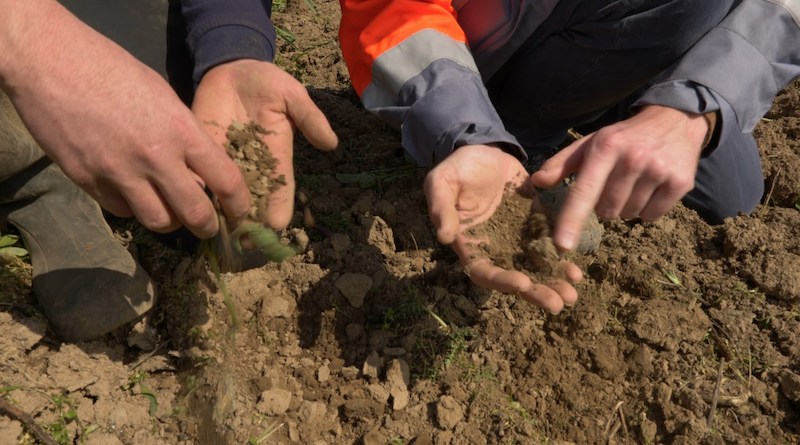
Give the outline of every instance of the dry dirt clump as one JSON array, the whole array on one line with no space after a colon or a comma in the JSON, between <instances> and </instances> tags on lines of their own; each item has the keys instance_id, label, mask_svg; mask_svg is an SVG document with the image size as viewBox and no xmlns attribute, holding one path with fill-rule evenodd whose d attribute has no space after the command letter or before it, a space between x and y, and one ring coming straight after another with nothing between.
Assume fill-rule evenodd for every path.
<instances>
[{"instance_id":1,"label":"dry dirt clump","mask_svg":"<svg viewBox=\"0 0 800 445\"><path fill-rule=\"evenodd\" d=\"M278 162L260 136L270 133L260 125L252 121L246 124L235 120L228 128L226 135L228 139L224 145L227 153L242 172L251 194L252 205L247 218L265 224L268 206L269 195L287 183L284 175L275 175Z\"/></svg>"},{"instance_id":2,"label":"dry dirt clump","mask_svg":"<svg viewBox=\"0 0 800 445\"><path fill-rule=\"evenodd\" d=\"M558 266L560 255L553 242L551 235L551 219L544 213L540 212L537 200L528 198L517 193L507 193L498 208L490 219L467 230L466 234L470 237L478 239L491 238L491 242L481 242L478 246L481 252L490 258L494 265L507 270L514 269L525 273L539 280L551 277L560 277L560 270Z\"/></svg>"}]
</instances>

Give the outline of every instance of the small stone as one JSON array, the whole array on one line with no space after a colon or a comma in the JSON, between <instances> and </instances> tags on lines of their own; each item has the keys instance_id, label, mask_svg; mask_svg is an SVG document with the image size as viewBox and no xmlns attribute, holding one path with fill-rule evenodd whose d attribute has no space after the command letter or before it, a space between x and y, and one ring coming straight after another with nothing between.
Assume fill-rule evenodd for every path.
<instances>
[{"instance_id":1,"label":"small stone","mask_svg":"<svg viewBox=\"0 0 800 445\"><path fill-rule=\"evenodd\" d=\"M381 371L382 361L381 357L379 356L377 352L373 351L367 358L362 369L362 373L365 377L369 377L376 378L380 375Z\"/></svg>"},{"instance_id":2,"label":"small stone","mask_svg":"<svg viewBox=\"0 0 800 445\"><path fill-rule=\"evenodd\" d=\"M137 347L145 351L152 351L156 346L158 336L155 328L148 325L147 318L144 318L133 327L127 338L127 342L130 347Z\"/></svg>"},{"instance_id":3,"label":"small stone","mask_svg":"<svg viewBox=\"0 0 800 445\"><path fill-rule=\"evenodd\" d=\"M212 418L216 423L220 424L228 418L237 409L238 405L236 398L236 388L233 376L227 374L218 383L216 394L216 401L213 410Z\"/></svg>"},{"instance_id":4,"label":"small stone","mask_svg":"<svg viewBox=\"0 0 800 445\"><path fill-rule=\"evenodd\" d=\"M352 323L347 325L345 329L347 338L350 342L354 342L358 340L363 334L365 330L364 326L356 323Z\"/></svg>"},{"instance_id":5,"label":"small stone","mask_svg":"<svg viewBox=\"0 0 800 445\"><path fill-rule=\"evenodd\" d=\"M283 297L276 294L271 294L264 297L262 301L262 305L260 314L262 321L265 321L272 318L286 317L290 317L296 308L296 302Z\"/></svg>"},{"instance_id":6,"label":"small stone","mask_svg":"<svg viewBox=\"0 0 800 445\"><path fill-rule=\"evenodd\" d=\"M456 426L463 418L463 411L457 400L453 396L446 395L441 398L437 405L436 416L437 421L442 428L448 430Z\"/></svg>"},{"instance_id":7,"label":"small stone","mask_svg":"<svg viewBox=\"0 0 800 445\"><path fill-rule=\"evenodd\" d=\"M382 384L380 383L368 384L366 388L371 395L374 400L383 404L387 403L390 396L390 391Z\"/></svg>"},{"instance_id":8,"label":"small stone","mask_svg":"<svg viewBox=\"0 0 800 445\"><path fill-rule=\"evenodd\" d=\"M327 414L327 409L325 404L320 402L303 401L298 411L298 415L300 420L309 425L313 425L316 427L320 427L324 421Z\"/></svg>"},{"instance_id":9,"label":"small stone","mask_svg":"<svg viewBox=\"0 0 800 445\"><path fill-rule=\"evenodd\" d=\"M373 282L372 278L366 275L357 273L345 273L336 280L335 286L350 303L355 308L362 308L366 295L372 286Z\"/></svg>"},{"instance_id":10,"label":"small stone","mask_svg":"<svg viewBox=\"0 0 800 445\"><path fill-rule=\"evenodd\" d=\"M304 229L300 228L294 228L292 232L295 242L302 253L307 250L310 243L310 239Z\"/></svg>"},{"instance_id":11,"label":"small stone","mask_svg":"<svg viewBox=\"0 0 800 445\"><path fill-rule=\"evenodd\" d=\"M346 379L347 380L351 380L357 377L359 371L357 367L353 366L349 366L347 367L343 367L340 372L341 372L342 377Z\"/></svg>"},{"instance_id":12,"label":"small stone","mask_svg":"<svg viewBox=\"0 0 800 445\"><path fill-rule=\"evenodd\" d=\"M342 255L346 255L350 248L351 242L349 236L342 234L335 233L330 239L331 246L335 249L338 254Z\"/></svg>"},{"instance_id":13,"label":"small stone","mask_svg":"<svg viewBox=\"0 0 800 445\"><path fill-rule=\"evenodd\" d=\"M386 443L386 439L380 432L380 427L376 427L370 431L364 436L362 440L364 445L383 445Z\"/></svg>"},{"instance_id":14,"label":"small stone","mask_svg":"<svg viewBox=\"0 0 800 445\"><path fill-rule=\"evenodd\" d=\"M259 411L267 415L277 415L285 413L288 409L290 405L292 394L291 392L284 389L276 388L271 389L263 392L256 407Z\"/></svg>"},{"instance_id":15,"label":"small stone","mask_svg":"<svg viewBox=\"0 0 800 445\"><path fill-rule=\"evenodd\" d=\"M780 377L780 386L785 396L790 400L794 402L800 402L800 376L788 370L784 370Z\"/></svg>"},{"instance_id":16,"label":"small stone","mask_svg":"<svg viewBox=\"0 0 800 445\"><path fill-rule=\"evenodd\" d=\"M323 383L329 380L331 374L330 370L327 365L323 365L318 369L317 374L318 382Z\"/></svg>"},{"instance_id":17,"label":"small stone","mask_svg":"<svg viewBox=\"0 0 800 445\"><path fill-rule=\"evenodd\" d=\"M243 123L239 121L233 121L230 126L232 130L239 131L244 131L246 127L247 126Z\"/></svg>"},{"instance_id":18,"label":"small stone","mask_svg":"<svg viewBox=\"0 0 800 445\"><path fill-rule=\"evenodd\" d=\"M289 421L289 437L292 442L299 442L300 438L300 436L298 428L297 423L293 421Z\"/></svg>"}]
</instances>

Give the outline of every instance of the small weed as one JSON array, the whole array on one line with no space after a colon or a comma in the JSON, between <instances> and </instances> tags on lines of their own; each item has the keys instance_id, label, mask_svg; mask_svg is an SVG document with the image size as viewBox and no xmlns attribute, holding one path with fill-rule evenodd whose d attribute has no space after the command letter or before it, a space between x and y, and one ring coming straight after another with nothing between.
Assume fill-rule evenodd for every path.
<instances>
[{"instance_id":1,"label":"small weed","mask_svg":"<svg viewBox=\"0 0 800 445\"><path fill-rule=\"evenodd\" d=\"M771 316L763 316L765 317L755 318L754 320L759 328L759 329L764 330L770 328L771 324Z\"/></svg>"},{"instance_id":2,"label":"small weed","mask_svg":"<svg viewBox=\"0 0 800 445\"><path fill-rule=\"evenodd\" d=\"M142 383L147 377L147 373L142 371L137 370L127 378L129 379L128 383L122 386L121 389L135 395L142 395L148 399L150 403L149 412L150 416L155 416L158 407L157 396L153 391ZM135 394L134 389L138 385L139 392Z\"/></svg>"},{"instance_id":3,"label":"small weed","mask_svg":"<svg viewBox=\"0 0 800 445\"><path fill-rule=\"evenodd\" d=\"M386 443L386 445L405 445L405 441L402 437L398 436L394 436L389 439Z\"/></svg>"},{"instance_id":4,"label":"small weed","mask_svg":"<svg viewBox=\"0 0 800 445\"><path fill-rule=\"evenodd\" d=\"M247 445L257 445L264 441L273 434L284 425L282 424L278 425L276 421L269 426L263 434L257 437L251 436L250 437Z\"/></svg>"},{"instance_id":5,"label":"small weed","mask_svg":"<svg viewBox=\"0 0 800 445\"><path fill-rule=\"evenodd\" d=\"M283 12L286 8L287 4L287 0L273 0L272 5L272 11L275 12Z\"/></svg>"},{"instance_id":6,"label":"small weed","mask_svg":"<svg viewBox=\"0 0 800 445\"><path fill-rule=\"evenodd\" d=\"M276 34L277 37L285 42L289 45L295 50L300 50L295 44L297 37L291 32L279 26L275 26Z\"/></svg>"},{"instance_id":7,"label":"small weed","mask_svg":"<svg viewBox=\"0 0 800 445\"><path fill-rule=\"evenodd\" d=\"M676 273L674 270L670 270L662 269L663 272L670 282L677 286L682 286L681 280L677 277Z\"/></svg>"}]
</instances>

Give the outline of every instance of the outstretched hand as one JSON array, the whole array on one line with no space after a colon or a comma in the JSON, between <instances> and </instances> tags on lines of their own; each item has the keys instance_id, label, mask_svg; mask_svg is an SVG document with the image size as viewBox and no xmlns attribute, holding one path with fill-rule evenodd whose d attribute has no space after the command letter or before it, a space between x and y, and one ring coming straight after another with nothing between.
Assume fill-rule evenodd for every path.
<instances>
[{"instance_id":1,"label":"outstretched hand","mask_svg":"<svg viewBox=\"0 0 800 445\"><path fill-rule=\"evenodd\" d=\"M709 127L703 116L661 106L647 106L631 118L609 126L578 140L548 160L531 178L538 187L550 188L572 173L580 171L560 212L555 226L554 243L561 249L572 250L577 246L581 231L593 209L603 219L639 217L646 221L652 221L664 215L693 188L703 142Z\"/></svg>"},{"instance_id":2,"label":"outstretched hand","mask_svg":"<svg viewBox=\"0 0 800 445\"><path fill-rule=\"evenodd\" d=\"M437 166L427 175L424 188L428 202L430 216L437 229L437 239L444 244L451 244L475 285L514 294L553 313L559 313L565 305L573 305L577 300L577 292L567 281L557 280L544 284L532 282L528 276L519 271L505 270L491 264L490 260L477 252L479 240L471 239L466 233L467 229L489 219L498 207L509 185L515 190L530 180L524 168L517 159L497 148L484 145L470 145L459 148ZM583 276L577 266L562 260L561 265L567 278L575 283Z\"/></svg>"},{"instance_id":3,"label":"outstretched hand","mask_svg":"<svg viewBox=\"0 0 800 445\"><path fill-rule=\"evenodd\" d=\"M246 59L220 65L210 70L204 75L196 92L192 108L219 147L225 142L228 127L234 120L246 123L252 120L268 130L268 134L261 136L278 162L275 175L284 175L288 183L271 194L268 202L267 223L274 229L283 229L290 223L293 213L295 184L293 166L293 134L296 126L315 147L327 151L335 149L338 143L338 139L324 115L311 100L306 89L294 78L272 63Z\"/></svg>"}]
</instances>

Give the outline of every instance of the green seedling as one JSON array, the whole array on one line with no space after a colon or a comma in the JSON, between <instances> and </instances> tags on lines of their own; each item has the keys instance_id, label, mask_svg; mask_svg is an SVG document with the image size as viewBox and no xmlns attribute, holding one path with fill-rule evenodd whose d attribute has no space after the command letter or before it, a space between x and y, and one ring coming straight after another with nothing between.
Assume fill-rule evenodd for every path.
<instances>
[{"instance_id":1,"label":"green seedling","mask_svg":"<svg viewBox=\"0 0 800 445\"><path fill-rule=\"evenodd\" d=\"M147 373L142 371L137 371L129 376L129 382L121 388L124 391L128 391L132 394L137 394L145 397L150 401L149 413L151 416L155 416L158 406L157 396L153 391L142 383L147 377ZM139 388L139 393L134 393L133 390L137 384Z\"/></svg>"},{"instance_id":2,"label":"green seedling","mask_svg":"<svg viewBox=\"0 0 800 445\"><path fill-rule=\"evenodd\" d=\"M287 0L273 0L272 5L272 11L275 12L283 12L286 8L287 4Z\"/></svg>"},{"instance_id":3,"label":"green seedling","mask_svg":"<svg viewBox=\"0 0 800 445\"><path fill-rule=\"evenodd\" d=\"M794 204L796 208L796 209L800 210L800 196L799 194L797 199Z\"/></svg>"},{"instance_id":4,"label":"green seedling","mask_svg":"<svg viewBox=\"0 0 800 445\"><path fill-rule=\"evenodd\" d=\"M677 286L682 286L682 282L681 281L677 276L675 271L674 270L670 270L662 269L663 272L670 282Z\"/></svg>"},{"instance_id":5,"label":"green seedling","mask_svg":"<svg viewBox=\"0 0 800 445\"><path fill-rule=\"evenodd\" d=\"M285 42L290 45L294 50L300 50L295 44L297 37L291 32L279 26L275 26L276 34L277 37Z\"/></svg>"},{"instance_id":6,"label":"green seedling","mask_svg":"<svg viewBox=\"0 0 800 445\"><path fill-rule=\"evenodd\" d=\"M243 224L236 229L231 235L233 246L236 251L240 253L242 252L241 238L246 235L253 243L257 249L262 251L270 261L279 262L287 258L298 254L296 250L282 244L273 230L257 224Z\"/></svg>"},{"instance_id":7,"label":"green seedling","mask_svg":"<svg viewBox=\"0 0 800 445\"><path fill-rule=\"evenodd\" d=\"M276 422L272 423L262 435L256 438L257 437L250 436L248 443L248 445L258 445L269 437L273 434L284 425L282 424L278 425L276 420Z\"/></svg>"}]
</instances>

